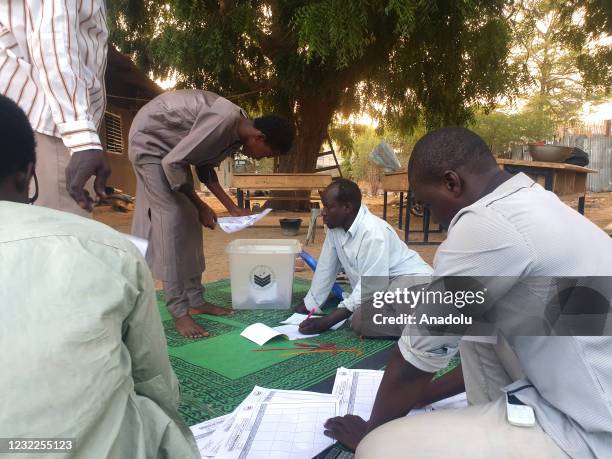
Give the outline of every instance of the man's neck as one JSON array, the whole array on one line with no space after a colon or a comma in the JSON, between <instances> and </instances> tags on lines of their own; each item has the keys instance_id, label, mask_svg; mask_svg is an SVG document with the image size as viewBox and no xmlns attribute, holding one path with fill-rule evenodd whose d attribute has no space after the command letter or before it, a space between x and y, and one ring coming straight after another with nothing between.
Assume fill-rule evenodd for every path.
<instances>
[{"instance_id":1,"label":"man's neck","mask_svg":"<svg viewBox=\"0 0 612 459\"><path fill-rule=\"evenodd\" d=\"M252 121L246 118L241 117L238 121L237 130L238 135L243 144L249 136L253 134L254 129Z\"/></svg>"},{"instance_id":2,"label":"man's neck","mask_svg":"<svg viewBox=\"0 0 612 459\"><path fill-rule=\"evenodd\" d=\"M357 217L357 216L359 212L359 208L356 212L350 216L343 226L343 227L346 233L350 229L354 222Z\"/></svg>"},{"instance_id":3,"label":"man's neck","mask_svg":"<svg viewBox=\"0 0 612 459\"><path fill-rule=\"evenodd\" d=\"M489 194L492 192L502 184L511 178L513 178L511 174L504 170L499 169L488 174L488 179L485 183L484 187L480 191L475 201L476 201Z\"/></svg>"}]
</instances>

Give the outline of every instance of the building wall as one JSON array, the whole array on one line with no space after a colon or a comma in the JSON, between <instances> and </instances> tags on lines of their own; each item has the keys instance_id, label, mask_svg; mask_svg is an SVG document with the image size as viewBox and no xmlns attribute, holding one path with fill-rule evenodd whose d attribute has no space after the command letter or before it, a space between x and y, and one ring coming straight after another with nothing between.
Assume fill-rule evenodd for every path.
<instances>
[{"instance_id":1,"label":"building wall","mask_svg":"<svg viewBox=\"0 0 612 459\"><path fill-rule=\"evenodd\" d=\"M109 102L107 106L107 111L121 117L123 153L118 153L106 152L112 171L111 175L106 185L119 189L126 194L133 196L136 194L136 178L130 161L128 155L128 135L131 124L137 112L135 109L127 109L114 105ZM105 124L103 121L101 129L101 133L103 145L106 147L106 133Z\"/></svg>"}]
</instances>

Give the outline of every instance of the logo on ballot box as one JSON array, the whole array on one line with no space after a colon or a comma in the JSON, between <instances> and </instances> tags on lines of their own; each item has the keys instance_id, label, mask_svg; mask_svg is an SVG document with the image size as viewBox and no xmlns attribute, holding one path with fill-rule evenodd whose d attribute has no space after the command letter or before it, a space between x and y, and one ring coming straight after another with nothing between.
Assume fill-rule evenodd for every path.
<instances>
[{"instance_id":1,"label":"logo on ballot box","mask_svg":"<svg viewBox=\"0 0 612 459\"><path fill-rule=\"evenodd\" d=\"M267 266L263 265L258 265L251 271L250 276L251 284L257 288L263 289L267 287L274 282L274 274L271 268Z\"/></svg>"}]
</instances>

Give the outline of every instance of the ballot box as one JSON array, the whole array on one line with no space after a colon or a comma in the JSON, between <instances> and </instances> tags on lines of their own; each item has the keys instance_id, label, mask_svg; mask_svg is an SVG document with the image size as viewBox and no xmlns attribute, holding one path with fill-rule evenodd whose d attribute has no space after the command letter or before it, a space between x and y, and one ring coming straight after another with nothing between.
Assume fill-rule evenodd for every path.
<instances>
[{"instance_id":1,"label":"ballot box","mask_svg":"<svg viewBox=\"0 0 612 459\"><path fill-rule=\"evenodd\" d=\"M232 299L232 307L236 309L288 309L291 305L294 274L294 265L296 256L301 250L301 245L298 240L286 239L237 239L227 245L226 251L229 255Z\"/></svg>"}]
</instances>

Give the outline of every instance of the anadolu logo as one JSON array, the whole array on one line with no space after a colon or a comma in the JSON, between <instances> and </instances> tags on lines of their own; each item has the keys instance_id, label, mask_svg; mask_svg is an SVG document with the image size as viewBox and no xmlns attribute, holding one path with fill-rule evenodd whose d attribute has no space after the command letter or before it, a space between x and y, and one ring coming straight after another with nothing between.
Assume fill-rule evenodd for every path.
<instances>
[{"instance_id":1,"label":"anadolu logo","mask_svg":"<svg viewBox=\"0 0 612 459\"><path fill-rule=\"evenodd\" d=\"M263 289L267 287L275 281L272 269L270 267L262 265L257 266L251 271L250 276L251 284L258 288Z\"/></svg>"}]
</instances>

